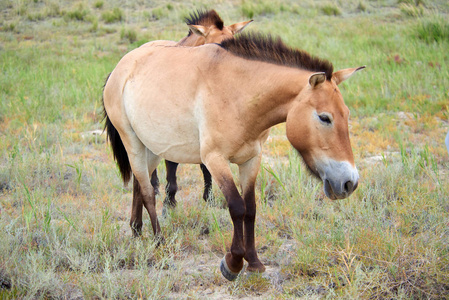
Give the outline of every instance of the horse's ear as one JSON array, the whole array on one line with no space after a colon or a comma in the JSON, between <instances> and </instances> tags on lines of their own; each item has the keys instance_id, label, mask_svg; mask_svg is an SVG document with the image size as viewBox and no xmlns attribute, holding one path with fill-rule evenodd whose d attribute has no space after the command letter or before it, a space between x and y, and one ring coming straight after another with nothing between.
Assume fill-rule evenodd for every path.
<instances>
[{"instance_id":1,"label":"horse's ear","mask_svg":"<svg viewBox=\"0 0 449 300\"><path fill-rule=\"evenodd\" d=\"M232 32L234 35L241 32L244 28L252 22L254 21L252 20L248 20L250 21L236 23L229 26L228 27Z\"/></svg>"},{"instance_id":2,"label":"horse's ear","mask_svg":"<svg viewBox=\"0 0 449 300\"><path fill-rule=\"evenodd\" d=\"M312 74L309 78L309 85L313 88L314 88L323 83L326 79L326 74L323 72L319 72L321 73L316 73Z\"/></svg>"},{"instance_id":3,"label":"horse's ear","mask_svg":"<svg viewBox=\"0 0 449 300\"><path fill-rule=\"evenodd\" d=\"M343 69L333 73L332 78L332 79L337 85L349 78L357 71L361 70L365 68L365 66L360 66L362 67L354 68Z\"/></svg>"},{"instance_id":4,"label":"horse's ear","mask_svg":"<svg viewBox=\"0 0 449 300\"><path fill-rule=\"evenodd\" d=\"M209 30L210 30L208 27L200 25L188 25L191 31L195 34L200 36L205 37L209 34Z\"/></svg>"}]
</instances>

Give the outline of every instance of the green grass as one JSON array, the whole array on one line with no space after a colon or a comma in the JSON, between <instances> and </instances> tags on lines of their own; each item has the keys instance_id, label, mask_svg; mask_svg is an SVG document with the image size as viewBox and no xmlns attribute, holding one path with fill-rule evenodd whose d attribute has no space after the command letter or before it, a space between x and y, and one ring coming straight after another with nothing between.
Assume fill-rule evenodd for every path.
<instances>
[{"instance_id":1,"label":"green grass","mask_svg":"<svg viewBox=\"0 0 449 300\"><path fill-rule=\"evenodd\" d=\"M341 11L337 5L333 4L326 4L321 7L321 10L324 15L331 16L337 16L341 15Z\"/></svg>"},{"instance_id":2,"label":"green grass","mask_svg":"<svg viewBox=\"0 0 449 300\"><path fill-rule=\"evenodd\" d=\"M426 41L428 43L432 43L436 42L438 43L445 42L449 42L449 21L441 16L437 15L438 16L432 16L427 18L423 18L417 25L415 30L417 35L419 39Z\"/></svg>"},{"instance_id":3,"label":"green grass","mask_svg":"<svg viewBox=\"0 0 449 300\"><path fill-rule=\"evenodd\" d=\"M102 15L102 19L103 19L105 23L110 23L119 22L123 20L123 12L120 8L116 7L113 10L104 12Z\"/></svg>"},{"instance_id":4,"label":"green grass","mask_svg":"<svg viewBox=\"0 0 449 300\"><path fill-rule=\"evenodd\" d=\"M66 17L71 20L84 21L85 19L86 21L89 14L90 13L88 9L83 6L85 5L79 4L71 10L66 13Z\"/></svg>"},{"instance_id":5,"label":"green grass","mask_svg":"<svg viewBox=\"0 0 449 300\"><path fill-rule=\"evenodd\" d=\"M447 23L449 7L446 1L273 1L211 1L172 3L163 2L85 1L4 1L0 3L3 18L0 25L0 299L97 298L227 298L258 297L272 299L310 298L349 299L441 299L449 298L449 230L449 162L443 140L448 130L449 89ZM321 183L310 177L300 159L285 139L285 125L276 126L265 146L263 162L257 183L256 246L268 272L259 276L243 274L234 282L227 282L218 271L219 261L231 244L232 224L221 193L214 185L214 202L208 205L201 199L203 182L198 166L181 165L178 174L179 183L178 207L159 220L167 243L156 249L148 216L144 215L144 235L139 239L132 238L129 222L132 189L123 185L104 135L95 135L90 131L102 129L101 93L105 78L124 54L144 42L159 39L179 40L189 31L182 21L193 9L216 8L227 25L254 17L250 29L281 36L286 43L332 61L336 69L366 65L365 69L339 87L351 113L350 133L356 161L361 177L359 187L349 199L332 202L324 197ZM321 9L329 5L341 13L326 13ZM162 164L158 171L164 185L165 171ZM158 198L158 215L162 209L163 192Z\"/></svg>"}]
</instances>

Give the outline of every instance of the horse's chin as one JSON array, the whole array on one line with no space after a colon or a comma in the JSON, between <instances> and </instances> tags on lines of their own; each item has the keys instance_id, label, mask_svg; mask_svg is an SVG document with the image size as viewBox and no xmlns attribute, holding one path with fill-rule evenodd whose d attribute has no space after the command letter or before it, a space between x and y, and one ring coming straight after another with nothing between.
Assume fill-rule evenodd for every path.
<instances>
[{"instance_id":1,"label":"horse's chin","mask_svg":"<svg viewBox=\"0 0 449 300\"><path fill-rule=\"evenodd\" d=\"M323 187L325 194L329 199L333 200L337 200L338 198L334 192L330 183L329 180L325 179L323 182Z\"/></svg>"}]
</instances>

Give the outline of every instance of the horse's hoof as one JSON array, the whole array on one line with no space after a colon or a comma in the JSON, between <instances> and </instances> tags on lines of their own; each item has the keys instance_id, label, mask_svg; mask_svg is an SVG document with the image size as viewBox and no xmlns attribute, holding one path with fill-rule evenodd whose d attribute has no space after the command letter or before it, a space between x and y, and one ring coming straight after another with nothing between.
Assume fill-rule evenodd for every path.
<instances>
[{"instance_id":1,"label":"horse's hoof","mask_svg":"<svg viewBox=\"0 0 449 300\"><path fill-rule=\"evenodd\" d=\"M246 267L246 272L249 273L264 273L266 269L264 265L261 263L260 262L253 264L249 264L247 268Z\"/></svg>"},{"instance_id":2,"label":"horse's hoof","mask_svg":"<svg viewBox=\"0 0 449 300\"><path fill-rule=\"evenodd\" d=\"M165 238L162 236L158 236L160 237L155 237L156 247L157 248L161 246L165 245Z\"/></svg>"},{"instance_id":3,"label":"horse's hoof","mask_svg":"<svg viewBox=\"0 0 449 300\"><path fill-rule=\"evenodd\" d=\"M140 226L135 226L131 225L131 227L132 233L134 238L138 238L142 236L142 226L138 227Z\"/></svg>"},{"instance_id":4,"label":"horse's hoof","mask_svg":"<svg viewBox=\"0 0 449 300\"><path fill-rule=\"evenodd\" d=\"M234 280L238 277L239 273L232 272L227 265L225 257L221 260L220 266L220 270L222 274L227 280L232 281Z\"/></svg>"}]
</instances>

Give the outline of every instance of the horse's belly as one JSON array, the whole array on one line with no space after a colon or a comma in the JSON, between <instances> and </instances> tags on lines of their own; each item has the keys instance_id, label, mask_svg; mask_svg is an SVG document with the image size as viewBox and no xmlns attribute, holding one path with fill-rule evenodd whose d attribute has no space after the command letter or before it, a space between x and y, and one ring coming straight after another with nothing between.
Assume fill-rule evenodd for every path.
<instances>
[{"instance_id":1,"label":"horse's belly","mask_svg":"<svg viewBox=\"0 0 449 300\"><path fill-rule=\"evenodd\" d=\"M153 126L149 126L149 128L154 129L153 133L138 136L148 149L155 154L163 158L174 162L183 163L201 163L199 138L197 134L194 134L195 130L193 129L189 132L180 128L179 131L169 130L162 130L165 126L157 126L157 128L150 128Z\"/></svg>"},{"instance_id":2,"label":"horse's belly","mask_svg":"<svg viewBox=\"0 0 449 300\"><path fill-rule=\"evenodd\" d=\"M142 143L152 152L159 157L172 161L180 163L201 163L200 150L200 145L198 131L194 120L185 118L179 115L175 117L170 115L158 114L154 112L146 112L138 113L132 118L131 123L134 131Z\"/></svg>"},{"instance_id":3,"label":"horse's belly","mask_svg":"<svg viewBox=\"0 0 449 300\"><path fill-rule=\"evenodd\" d=\"M126 85L124 91L124 104L127 117L133 130L141 142L152 152L156 155L168 160L180 163L201 163L200 150L200 145L197 120L196 120L193 106L191 104L192 99L181 94L179 94L177 89L160 88L162 86L152 82L143 81L146 85L141 82L130 80Z\"/></svg>"}]
</instances>

